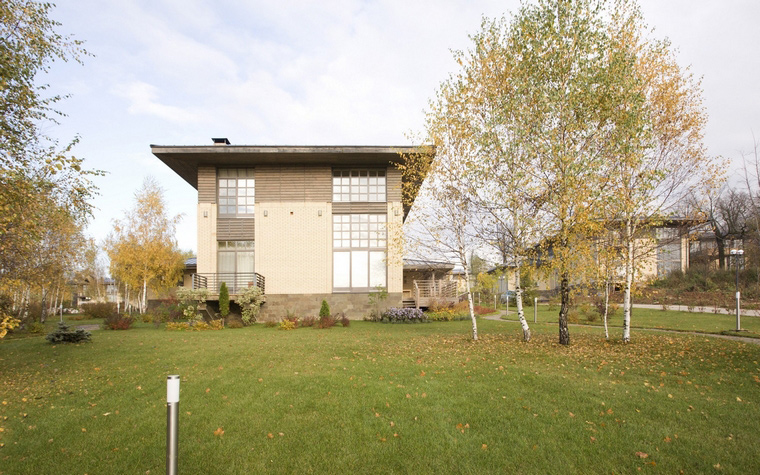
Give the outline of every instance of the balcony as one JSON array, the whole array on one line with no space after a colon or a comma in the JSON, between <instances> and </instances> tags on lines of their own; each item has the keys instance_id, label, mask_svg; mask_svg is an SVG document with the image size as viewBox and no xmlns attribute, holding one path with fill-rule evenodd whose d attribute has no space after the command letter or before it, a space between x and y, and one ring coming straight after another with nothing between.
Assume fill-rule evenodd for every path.
<instances>
[{"instance_id":1,"label":"balcony","mask_svg":"<svg viewBox=\"0 0 760 475\"><path fill-rule=\"evenodd\" d=\"M193 289L207 288L211 295L217 295L222 282L226 283L228 290L231 295L239 293L243 289L255 286L260 288L263 294L265 291L265 278L261 274L253 272L254 273L226 273L204 274L192 274L192 281Z\"/></svg>"}]
</instances>

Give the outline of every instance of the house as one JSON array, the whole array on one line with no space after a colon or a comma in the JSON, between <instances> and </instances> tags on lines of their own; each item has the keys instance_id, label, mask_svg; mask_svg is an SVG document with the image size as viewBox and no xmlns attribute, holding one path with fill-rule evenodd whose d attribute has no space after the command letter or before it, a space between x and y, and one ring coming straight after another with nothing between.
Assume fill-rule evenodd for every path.
<instances>
[{"instance_id":1,"label":"house","mask_svg":"<svg viewBox=\"0 0 760 475\"><path fill-rule=\"evenodd\" d=\"M692 219L674 217L643 230L634 238L635 268L634 278L637 282L649 281L666 276L675 271L685 272L689 268L690 262L690 231L695 223ZM538 291L545 293L551 293L558 290L561 282L557 271L546 274L538 271L536 286ZM611 272L611 277L616 286L622 285L625 279L625 264L620 257ZM622 255L620 238L617 232L609 232L606 239L596 238L594 242L599 246L609 246L611 241ZM543 261L553 259L553 250L550 248L542 253L538 251L538 257L535 263L540 268ZM601 263L595 263L595 268L601 266ZM596 276L590 276L590 280L595 280ZM571 282L572 286L581 282Z\"/></svg>"},{"instance_id":2,"label":"house","mask_svg":"<svg viewBox=\"0 0 760 475\"><path fill-rule=\"evenodd\" d=\"M185 285L209 288L210 302L218 299L219 286L226 281L232 297L244 287L256 285L264 290L266 301L261 310L263 317L282 317L289 311L301 315L317 315L322 299L328 302L333 313L343 312L350 318L362 318L369 309L369 293L382 286L388 291L385 306L401 306L403 293L401 227L408 211L401 199L402 175L395 165L407 154L420 152L416 147L366 146L237 146L222 138L207 146L173 146L151 145L151 152L198 191L197 219L198 245L195 271Z\"/></svg>"}]
</instances>

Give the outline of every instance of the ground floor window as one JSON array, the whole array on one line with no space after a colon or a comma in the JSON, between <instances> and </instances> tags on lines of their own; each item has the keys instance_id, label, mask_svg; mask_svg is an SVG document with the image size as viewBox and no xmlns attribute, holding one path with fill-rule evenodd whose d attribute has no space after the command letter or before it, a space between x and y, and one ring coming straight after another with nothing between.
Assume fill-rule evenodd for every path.
<instances>
[{"instance_id":1,"label":"ground floor window","mask_svg":"<svg viewBox=\"0 0 760 475\"><path fill-rule=\"evenodd\" d=\"M226 282L228 287L231 292L241 286L247 286L250 281L255 281L254 274L254 241L218 241L218 258L217 262L218 276L218 285L220 286L222 282Z\"/></svg>"},{"instance_id":2,"label":"ground floor window","mask_svg":"<svg viewBox=\"0 0 760 475\"><path fill-rule=\"evenodd\" d=\"M344 215L333 215L333 290L338 291L368 291L379 286L385 287L387 283L386 248L387 238L385 214L346 214Z\"/></svg>"}]
</instances>

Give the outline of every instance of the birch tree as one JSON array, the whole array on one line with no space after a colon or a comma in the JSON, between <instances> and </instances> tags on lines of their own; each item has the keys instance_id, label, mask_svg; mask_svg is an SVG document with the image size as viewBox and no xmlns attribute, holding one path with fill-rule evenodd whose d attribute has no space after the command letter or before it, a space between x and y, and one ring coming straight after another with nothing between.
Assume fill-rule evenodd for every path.
<instances>
[{"instance_id":1,"label":"birch tree","mask_svg":"<svg viewBox=\"0 0 760 475\"><path fill-rule=\"evenodd\" d=\"M149 176L135 195L134 208L126 212L124 219L115 221L113 230L106 241L106 251L110 260L110 271L112 276L120 281L130 290L139 289L138 307L142 313L146 308L149 289L161 294L177 284L184 267L183 254L178 248L175 236L176 227L182 215L171 217L167 215L162 188Z\"/></svg>"},{"instance_id":2,"label":"birch tree","mask_svg":"<svg viewBox=\"0 0 760 475\"><path fill-rule=\"evenodd\" d=\"M719 160L707 155L702 139L708 117L702 105L700 84L688 70L679 66L667 40L647 38L641 11L635 3L621 0L614 3L615 8L608 29L611 44L607 55L611 74L618 79L610 90L618 106L613 121L615 141L621 145L611 157L615 165L610 175L611 179L611 216L620 226L625 266L623 341L630 342L631 296L636 265L635 257L646 252L636 248L636 242L647 229L664 222L673 214L679 202L691 195L695 189L716 188L722 176Z\"/></svg>"}]
</instances>

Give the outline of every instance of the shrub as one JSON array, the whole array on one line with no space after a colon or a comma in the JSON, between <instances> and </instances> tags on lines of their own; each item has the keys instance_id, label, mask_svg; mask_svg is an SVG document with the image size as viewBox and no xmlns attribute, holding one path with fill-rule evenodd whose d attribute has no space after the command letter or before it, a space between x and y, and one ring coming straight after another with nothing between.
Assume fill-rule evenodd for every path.
<instances>
[{"instance_id":1,"label":"shrub","mask_svg":"<svg viewBox=\"0 0 760 475\"><path fill-rule=\"evenodd\" d=\"M46 336L47 341L53 344L60 343L78 343L91 341L91 333L82 329L72 330L70 328L65 322L59 322L56 330Z\"/></svg>"},{"instance_id":2,"label":"shrub","mask_svg":"<svg viewBox=\"0 0 760 475\"><path fill-rule=\"evenodd\" d=\"M277 326L278 324L278 322L273 319L269 319L264 322L264 323L267 328L273 328Z\"/></svg>"},{"instance_id":3,"label":"shrub","mask_svg":"<svg viewBox=\"0 0 760 475\"><path fill-rule=\"evenodd\" d=\"M0 308L0 338L2 338L10 331L11 331L19 325L20 321L17 319L7 314Z\"/></svg>"},{"instance_id":4,"label":"shrub","mask_svg":"<svg viewBox=\"0 0 760 475\"><path fill-rule=\"evenodd\" d=\"M279 330L293 330L297 327L295 321L288 319L284 319L280 322L279 326Z\"/></svg>"},{"instance_id":5,"label":"shrub","mask_svg":"<svg viewBox=\"0 0 760 475\"><path fill-rule=\"evenodd\" d=\"M243 328L244 326L242 321L237 319L233 319L235 320L230 320L226 325L227 329L228 328L234 329Z\"/></svg>"},{"instance_id":6,"label":"shrub","mask_svg":"<svg viewBox=\"0 0 760 475\"><path fill-rule=\"evenodd\" d=\"M391 323L412 323L423 322L427 320L426 316L420 309L412 308L399 308L391 307L383 313L383 321L387 321Z\"/></svg>"},{"instance_id":7,"label":"shrub","mask_svg":"<svg viewBox=\"0 0 760 475\"><path fill-rule=\"evenodd\" d=\"M317 328L324 329L332 327L336 324L337 320L333 317L331 315L327 315L325 316L320 316L320 317L316 325Z\"/></svg>"},{"instance_id":8,"label":"shrub","mask_svg":"<svg viewBox=\"0 0 760 475\"><path fill-rule=\"evenodd\" d=\"M244 289L238 293L238 296L235 301L241 307L242 313L242 320L245 325L249 325L256 322L257 317L258 317L261 304L265 302L265 298L260 288L255 286L251 286Z\"/></svg>"},{"instance_id":9,"label":"shrub","mask_svg":"<svg viewBox=\"0 0 760 475\"><path fill-rule=\"evenodd\" d=\"M222 282L219 293L219 309L221 317L226 317L229 313L229 307L230 301L229 292L226 283Z\"/></svg>"},{"instance_id":10,"label":"shrub","mask_svg":"<svg viewBox=\"0 0 760 475\"><path fill-rule=\"evenodd\" d=\"M44 324L37 322L32 322L26 326L27 332L36 334L38 333L42 333L44 332L46 328Z\"/></svg>"},{"instance_id":11,"label":"shrub","mask_svg":"<svg viewBox=\"0 0 760 475\"><path fill-rule=\"evenodd\" d=\"M300 322L301 327L311 327L315 325L317 320L316 317L312 316L307 316L309 317L303 317Z\"/></svg>"},{"instance_id":12,"label":"shrub","mask_svg":"<svg viewBox=\"0 0 760 475\"><path fill-rule=\"evenodd\" d=\"M579 311L576 309L572 309L568 311L567 319L569 323L577 324L580 320L579 319Z\"/></svg>"},{"instance_id":13,"label":"shrub","mask_svg":"<svg viewBox=\"0 0 760 475\"><path fill-rule=\"evenodd\" d=\"M76 321L80 321L90 319L89 315L85 314L72 314L67 317L68 320Z\"/></svg>"},{"instance_id":14,"label":"shrub","mask_svg":"<svg viewBox=\"0 0 760 475\"><path fill-rule=\"evenodd\" d=\"M153 319L153 323L161 323L173 321L180 319L183 315L182 309L180 307L179 302L173 299L169 299L162 302L152 310Z\"/></svg>"},{"instance_id":15,"label":"shrub","mask_svg":"<svg viewBox=\"0 0 760 475\"><path fill-rule=\"evenodd\" d=\"M208 289L204 288L198 289L192 289L184 287L179 287L176 293L179 300L179 305L185 318L189 320L193 321L198 319L198 312L200 308L204 306L208 297Z\"/></svg>"},{"instance_id":16,"label":"shrub","mask_svg":"<svg viewBox=\"0 0 760 475\"><path fill-rule=\"evenodd\" d=\"M135 320L134 318L129 316L121 315L116 314L106 318L103 324L103 329L120 330L125 330L129 329Z\"/></svg>"},{"instance_id":17,"label":"shrub","mask_svg":"<svg viewBox=\"0 0 760 475\"><path fill-rule=\"evenodd\" d=\"M211 326L205 322L203 321L195 321L197 322L193 322L193 324L189 327L194 331L199 331L210 330Z\"/></svg>"},{"instance_id":18,"label":"shrub","mask_svg":"<svg viewBox=\"0 0 760 475\"><path fill-rule=\"evenodd\" d=\"M435 322L444 321L453 321L455 318L455 312L450 308L448 309L443 309L433 312L429 312L426 314L429 321L437 321Z\"/></svg>"},{"instance_id":19,"label":"shrub","mask_svg":"<svg viewBox=\"0 0 760 475\"><path fill-rule=\"evenodd\" d=\"M321 307L319 312L319 316L321 317L325 317L330 316L330 309L329 305L326 300L322 300Z\"/></svg>"},{"instance_id":20,"label":"shrub","mask_svg":"<svg viewBox=\"0 0 760 475\"><path fill-rule=\"evenodd\" d=\"M150 323L154 321L154 317L153 313L144 313L140 315L141 321L144 323Z\"/></svg>"},{"instance_id":21,"label":"shrub","mask_svg":"<svg viewBox=\"0 0 760 475\"><path fill-rule=\"evenodd\" d=\"M80 305L81 310L92 318L106 318L117 314L117 308L115 303L107 302L99 302L95 303L89 303Z\"/></svg>"},{"instance_id":22,"label":"shrub","mask_svg":"<svg viewBox=\"0 0 760 475\"><path fill-rule=\"evenodd\" d=\"M222 319L214 319L216 320L212 320L209 324L211 330L220 330L224 329L224 320Z\"/></svg>"},{"instance_id":23,"label":"shrub","mask_svg":"<svg viewBox=\"0 0 760 475\"><path fill-rule=\"evenodd\" d=\"M341 324L344 328L349 326L350 324L350 319L349 319L344 315L342 315L340 319L340 322Z\"/></svg>"},{"instance_id":24,"label":"shrub","mask_svg":"<svg viewBox=\"0 0 760 475\"><path fill-rule=\"evenodd\" d=\"M172 331L176 331L185 330L189 329L190 325L186 322L168 322L166 326L166 329Z\"/></svg>"}]
</instances>

